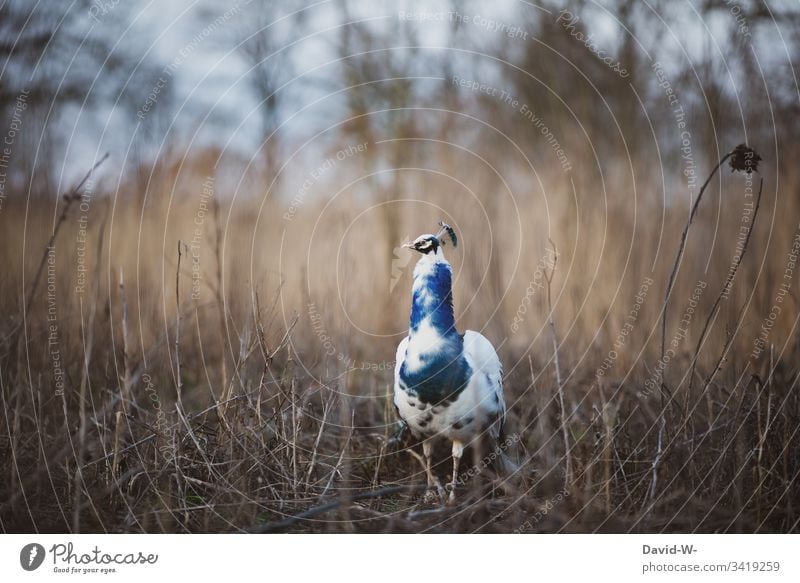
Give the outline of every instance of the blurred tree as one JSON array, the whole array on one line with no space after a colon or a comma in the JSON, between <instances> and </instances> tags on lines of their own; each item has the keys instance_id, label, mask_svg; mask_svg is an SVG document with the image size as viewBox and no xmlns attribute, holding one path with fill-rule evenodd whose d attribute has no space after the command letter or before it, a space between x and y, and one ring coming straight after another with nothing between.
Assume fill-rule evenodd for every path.
<instances>
[{"instance_id":1,"label":"blurred tree","mask_svg":"<svg viewBox=\"0 0 800 583\"><path fill-rule=\"evenodd\" d=\"M137 83L138 79L153 75L154 65L150 59L132 55L135 47L118 44L121 28L129 23L125 4L102 5L90 0L78 0L68 3L55 0L44 0L34 3L23 0L9 0L0 5L0 107L6 120L11 119L22 94L26 105L20 131L15 138L13 153L14 161L12 182L19 185L35 182L31 191L53 194L54 182L51 177L58 169L57 161L62 155L63 139L73 135L72 128L61 127L66 108L72 106L89 111L89 118L109 111L112 106L132 123L140 98L137 91L147 83ZM38 159L36 170L31 165Z\"/></svg>"},{"instance_id":2,"label":"blurred tree","mask_svg":"<svg viewBox=\"0 0 800 583\"><path fill-rule=\"evenodd\" d=\"M305 13L298 5L293 13L286 7L281 9L275 5L257 4L248 4L246 24L237 31L236 46L250 68L246 78L259 104L264 168L268 176L268 184L277 178L283 147L282 132L278 129L282 120L282 105L292 88L284 85L294 80L296 70L293 63L292 42L301 36L305 26ZM280 181L276 180L274 189L280 191Z\"/></svg>"},{"instance_id":3,"label":"blurred tree","mask_svg":"<svg viewBox=\"0 0 800 583\"><path fill-rule=\"evenodd\" d=\"M417 121L422 115L415 107L424 107L427 96L415 93L415 80L411 78L416 74L419 51L415 25L402 19L393 30L391 45L387 46L386 39L369 23L359 22L352 16L351 3L347 0L338 0L339 12L345 25L340 28L338 50L342 68L342 86L350 88L345 93L347 122L341 126L344 142L369 143L371 154L365 158L365 173L370 174L382 168L400 169L418 165L414 154L419 150L416 143L405 140L419 135ZM387 235L383 238L386 274L383 281L391 282L391 266L395 250L409 234L401 232L403 222L399 212L400 207L389 202L413 197L405 187L408 174L401 169L388 174L374 175L369 180L369 187L381 213L381 230ZM389 317L392 300L387 286L384 298L386 308L381 312ZM388 140L380 145L375 143L381 140Z\"/></svg>"}]
</instances>

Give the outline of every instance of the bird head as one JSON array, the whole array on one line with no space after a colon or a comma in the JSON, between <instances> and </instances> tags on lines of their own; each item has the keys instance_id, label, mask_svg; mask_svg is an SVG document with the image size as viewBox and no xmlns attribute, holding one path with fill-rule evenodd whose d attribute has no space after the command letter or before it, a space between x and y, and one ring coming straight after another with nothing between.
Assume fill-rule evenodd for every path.
<instances>
[{"instance_id":1,"label":"bird head","mask_svg":"<svg viewBox=\"0 0 800 583\"><path fill-rule=\"evenodd\" d=\"M435 234L425 234L418 237L413 242L405 243L403 247L414 249L424 255L431 253L436 255L440 247L446 245L446 239L444 235L448 235L454 247L457 246L457 239L454 229L445 223L440 221L439 224L440 230Z\"/></svg>"}]
</instances>

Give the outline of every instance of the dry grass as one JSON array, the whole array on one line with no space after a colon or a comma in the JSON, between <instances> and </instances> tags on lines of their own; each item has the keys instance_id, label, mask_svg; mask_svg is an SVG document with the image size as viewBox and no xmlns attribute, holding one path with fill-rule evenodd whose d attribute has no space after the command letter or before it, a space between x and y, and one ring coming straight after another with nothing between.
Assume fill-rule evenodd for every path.
<instances>
[{"instance_id":1,"label":"dry grass","mask_svg":"<svg viewBox=\"0 0 800 583\"><path fill-rule=\"evenodd\" d=\"M742 175L727 176L712 186L691 230L670 303L666 338L679 338L661 391L647 387L659 357L659 312L685 212L669 207L662 234L657 203L640 181L633 199L618 194L603 204L587 175L571 183L559 174L542 176L543 188L526 187L509 196L499 186L480 183L480 167L473 174L473 196L444 177L417 172L400 179L402 192L424 192L417 202L376 207L349 190L328 203L310 196L290 221L283 217L289 204L248 193L217 193L199 228L200 295L193 297L193 249L183 248L178 272L178 241L192 245L204 171L168 174L144 200L125 182L114 199L96 192L88 211L86 282L82 295L76 293L79 208L70 208L55 242L55 257L26 312L21 301L29 292L51 228L52 209L38 203L29 209L7 201L2 238L6 271L0 304L3 315L0 354L2 468L0 523L4 531L207 532L249 530L321 532L555 532L620 531L785 532L798 530L798 388L795 279L762 353L751 358L754 343L784 275L794 233L777 212L774 179L768 177L759 218L730 294L722 301L693 366L692 359L706 319L727 279L744 206ZM396 426L391 400L391 362L407 318L411 264L399 267L400 278L391 290L393 250L408 236L430 229L440 217L455 225L463 242L452 256L459 327L483 330L498 347L505 366L512 456L523 462L519 475L503 485L485 475L466 481L457 507L422 507L418 487L425 480L412 444L391 442ZM552 312L539 270L550 235L560 251L552 283ZM681 322L698 279L707 283L687 328ZM55 394L52 349L57 349L64 372L64 397ZM620 177L606 184L608 192L632 192L630 184ZM436 469L446 475L450 464L445 450ZM48 287L55 306L55 319L48 319ZM795 203L781 215L797 216ZM47 345L54 324L57 344ZM641 298L645 277L653 280Z\"/></svg>"}]
</instances>

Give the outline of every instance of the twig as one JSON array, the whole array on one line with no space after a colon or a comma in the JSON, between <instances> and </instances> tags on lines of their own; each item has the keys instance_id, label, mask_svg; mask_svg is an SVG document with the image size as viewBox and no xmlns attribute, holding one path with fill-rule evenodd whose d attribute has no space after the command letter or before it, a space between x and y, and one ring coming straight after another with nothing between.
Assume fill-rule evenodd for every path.
<instances>
[{"instance_id":1,"label":"twig","mask_svg":"<svg viewBox=\"0 0 800 583\"><path fill-rule=\"evenodd\" d=\"M98 160L77 185L68 194L64 194L63 198L66 203L64 206L46 246L45 250L37 270L33 283L26 300L24 315L27 317L31 306L32 301L39 284L48 256L48 249L52 247L56 239L61 227L65 221L69 210L72 204L79 199L79 192L95 170L108 158L109 153L106 153L103 157Z\"/></svg>"},{"instance_id":2,"label":"twig","mask_svg":"<svg viewBox=\"0 0 800 583\"><path fill-rule=\"evenodd\" d=\"M81 324L84 334L84 357L79 392L79 417L80 423L74 485L73 517L72 530L73 534L80 533L81 496L82 492L83 472L82 467L85 459L87 430L86 415L86 399L89 388L89 368L94 339L94 325L97 308L99 289L101 258L104 238L105 222L104 220L99 231L96 252L95 276L92 288L92 296L87 325L84 328L83 315L83 299L79 296L79 301L81 316ZM91 495L88 502L93 506Z\"/></svg>"},{"instance_id":3,"label":"twig","mask_svg":"<svg viewBox=\"0 0 800 583\"><path fill-rule=\"evenodd\" d=\"M220 208L218 200L215 196L212 201L215 238L214 249L216 261L216 268L217 284L215 290L215 298L218 305L219 315L219 330L221 345L221 376L223 385L219 400L226 401L230 396L229 392L232 388L232 383L229 384L227 369L227 362L228 342L226 309L223 292L224 282L224 271L222 243L222 226L220 218ZM221 411L224 417L227 408L223 407Z\"/></svg>"},{"instance_id":4,"label":"twig","mask_svg":"<svg viewBox=\"0 0 800 583\"><path fill-rule=\"evenodd\" d=\"M758 396L758 419L757 428L759 436L758 441L757 471L758 481L754 495L756 498L757 512L759 523L762 519L762 487L765 479L764 470L762 463L765 443L771 426L772 397L773 393L772 388L774 373L773 345L771 343L770 348L770 367L766 385L767 387L767 403L766 420L762 432L761 415L761 395Z\"/></svg>"},{"instance_id":5,"label":"twig","mask_svg":"<svg viewBox=\"0 0 800 583\"><path fill-rule=\"evenodd\" d=\"M336 465L332 471L320 497L323 498L330 488L336 475L340 470L344 457L354 431L354 417L351 416L351 426L346 440L341 451Z\"/></svg>"},{"instance_id":6,"label":"twig","mask_svg":"<svg viewBox=\"0 0 800 583\"><path fill-rule=\"evenodd\" d=\"M746 252L755 224L758 214L762 196L763 186L763 177L760 182L759 190L752 218L742 250L738 258L730 272L720 292L715 301L702 330L692 360L688 392L690 395L694 380L694 374L700 350L712 320L716 314L722 300L731 285Z\"/></svg>"},{"instance_id":7,"label":"twig","mask_svg":"<svg viewBox=\"0 0 800 583\"><path fill-rule=\"evenodd\" d=\"M663 439L666 426L666 419L664 415L664 410L663 407L660 416L660 425L658 435L657 450L652 463L651 470L652 478L650 487L644 501L645 505L647 504L648 500L652 500L655 496L657 490L658 476L658 471L663 455Z\"/></svg>"},{"instance_id":8,"label":"twig","mask_svg":"<svg viewBox=\"0 0 800 583\"><path fill-rule=\"evenodd\" d=\"M176 336L175 341L176 363L176 389L178 405L183 409L182 398L182 378L181 371L180 348L181 320L181 308L179 286L180 277L181 249L181 241L178 240L177 248L178 256L176 272Z\"/></svg>"},{"instance_id":9,"label":"twig","mask_svg":"<svg viewBox=\"0 0 800 583\"><path fill-rule=\"evenodd\" d=\"M280 521L271 522L260 525L253 528L247 531L253 533L267 533L282 530L311 517L337 509L343 504L363 500L379 498L383 496L404 492L412 492L426 489L426 486L416 485L397 485L393 486L388 486L374 491L357 494L343 498L339 498L330 502L313 507L296 515Z\"/></svg>"},{"instance_id":10,"label":"twig","mask_svg":"<svg viewBox=\"0 0 800 583\"><path fill-rule=\"evenodd\" d=\"M122 311L122 329L123 359L124 375L122 381L122 388L119 408L116 413L115 418L115 429L113 449L112 474L113 478L116 479L119 461L119 449L121 429L121 421L127 405L130 401L131 394L132 378L130 366L130 358L128 342L128 310L124 282L124 271L120 267L119 282L120 296Z\"/></svg>"},{"instance_id":11,"label":"twig","mask_svg":"<svg viewBox=\"0 0 800 583\"><path fill-rule=\"evenodd\" d=\"M294 376L293 376L290 382L291 396L291 413L292 425L291 452L292 477L295 496L297 495L298 477L297 458L298 424L298 417L296 399L296 384Z\"/></svg>"},{"instance_id":12,"label":"twig","mask_svg":"<svg viewBox=\"0 0 800 583\"><path fill-rule=\"evenodd\" d=\"M329 399L323 403L323 415L321 420L319 430L314 445L310 462L306 473L305 488L307 493L309 488L310 480L317 458L319 446L329 411L331 407L331 400Z\"/></svg>"},{"instance_id":13,"label":"twig","mask_svg":"<svg viewBox=\"0 0 800 583\"><path fill-rule=\"evenodd\" d=\"M548 239L553 251L553 263L549 272L545 269L543 275L547 284L547 296L549 325L551 329L554 354L554 364L561 412L562 428L562 432L565 450L565 488L569 487L571 483L572 466L571 459L571 451L567 426L567 415L564 398L562 379L560 371L558 348L558 341L553 312L553 308L551 294L551 286L554 273L557 265L558 253L555 245L551 239Z\"/></svg>"},{"instance_id":14,"label":"twig","mask_svg":"<svg viewBox=\"0 0 800 583\"><path fill-rule=\"evenodd\" d=\"M724 162L732 155L732 151L723 156L714 168L702 186L696 199L691 209L689 218L683 230L675 260L671 271L665 291L664 299L661 311L661 338L660 363L664 362L666 343L666 321L669 299L671 294L678 268L681 262L685 247L689 229L692 223L703 195L711 179ZM661 398L662 409L664 406L664 394L662 389ZM663 367L661 374L663 379L664 371ZM665 384L663 382L659 384L664 388Z\"/></svg>"}]
</instances>

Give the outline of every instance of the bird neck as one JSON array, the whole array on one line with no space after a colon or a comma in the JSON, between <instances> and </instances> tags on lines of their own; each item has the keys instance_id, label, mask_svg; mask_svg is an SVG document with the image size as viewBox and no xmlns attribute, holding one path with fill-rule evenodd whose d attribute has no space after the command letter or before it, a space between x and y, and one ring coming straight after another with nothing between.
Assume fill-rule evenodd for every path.
<instances>
[{"instance_id":1,"label":"bird neck","mask_svg":"<svg viewBox=\"0 0 800 583\"><path fill-rule=\"evenodd\" d=\"M452 295L452 271L450 265L442 255L441 250L437 250L436 254L429 254L422 257L418 262L414 271L414 281L412 291L412 306L410 320L410 341L423 328L434 331L439 336L446 339L458 336L455 326Z\"/></svg>"},{"instance_id":2,"label":"bird neck","mask_svg":"<svg viewBox=\"0 0 800 583\"><path fill-rule=\"evenodd\" d=\"M452 269L438 249L436 254L425 255L415 266L409 336L405 355L399 377L408 392L419 397L421 402L434 404L455 398L466 386L470 379L471 369L465 358L463 350L463 340L456 330L452 302Z\"/></svg>"}]
</instances>

